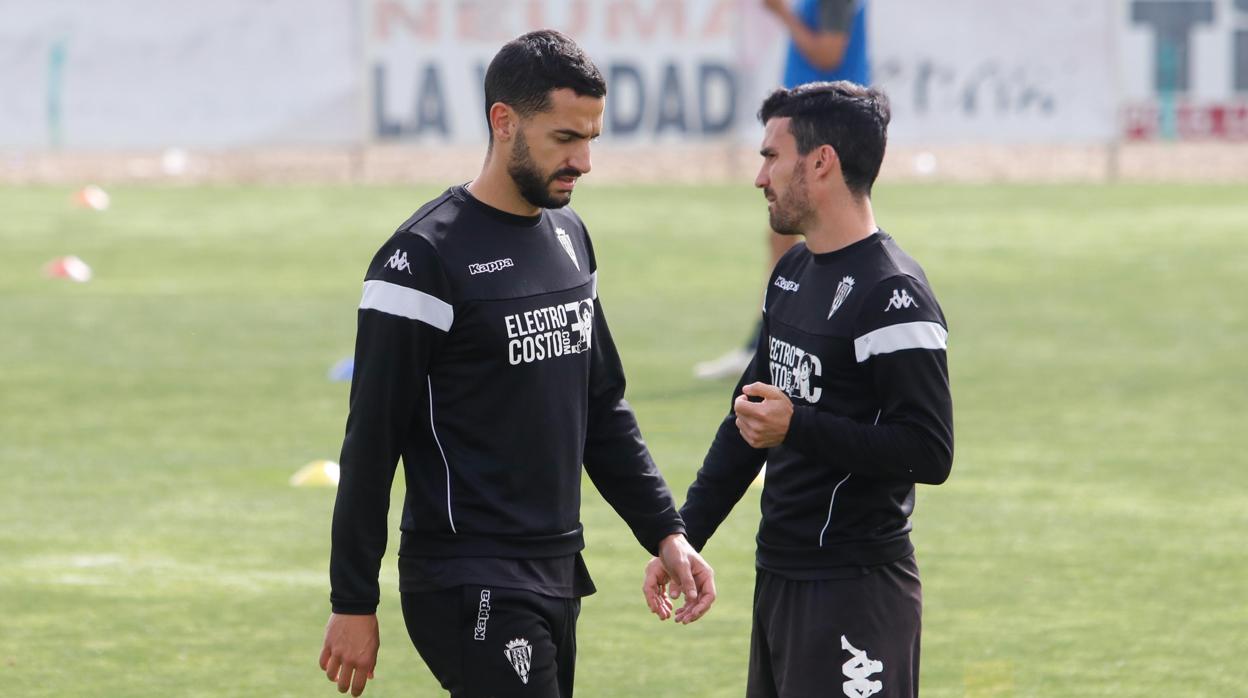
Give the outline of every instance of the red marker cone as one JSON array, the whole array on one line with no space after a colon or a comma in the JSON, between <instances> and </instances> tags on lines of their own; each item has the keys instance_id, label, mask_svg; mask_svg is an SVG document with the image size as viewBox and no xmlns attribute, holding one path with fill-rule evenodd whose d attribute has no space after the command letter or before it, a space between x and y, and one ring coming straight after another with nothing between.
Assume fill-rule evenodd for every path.
<instances>
[{"instance_id":1,"label":"red marker cone","mask_svg":"<svg viewBox=\"0 0 1248 698\"><path fill-rule=\"evenodd\" d=\"M51 260L43 268L44 275L50 278L67 278L80 283L90 281L93 275L92 270L85 262L76 256L70 255Z\"/></svg>"},{"instance_id":2,"label":"red marker cone","mask_svg":"<svg viewBox=\"0 0 1248 698\"><path fill-rule=\"evenodd\" d=\"M73 199L74 204L83 208L87 208L98 211L103 211L108 209L111 202L111 198L107 192L97 185L89 185L84 187L74 194Z\"/></svg>"}]
</instances>

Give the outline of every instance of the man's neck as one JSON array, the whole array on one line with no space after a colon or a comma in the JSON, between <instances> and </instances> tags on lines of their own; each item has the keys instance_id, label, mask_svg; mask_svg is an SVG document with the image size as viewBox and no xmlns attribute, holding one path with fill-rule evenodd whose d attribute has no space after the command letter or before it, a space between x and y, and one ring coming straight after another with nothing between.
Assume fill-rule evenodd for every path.
<instances>
[{"instance_id":1,"label":"man's neck","mask_svg":"<svg viewBox=\"0 0 1248 698\"><path fill-rule=\"evenodd\" d=\"M815 224L804 233L807 247L813 253L818 254L836 251L860 241L872 235L877 229L872 207L868 196L837 199L819 207Z\"/></svg>"},{"instance_id":2,"label":"man's neck","mask_svg":"<svg viewBox=\"0 0 1248 698\"><path fill-rule=\"evenodd\" d=\"M478 176L467 185L468 191L478 200L487 205L505 212L522 216L540 215L541 209L528 201L519 193L514 181L503 166L496 164L492 154L487 156L486 162Z\"/></svg>"}]
</instances>

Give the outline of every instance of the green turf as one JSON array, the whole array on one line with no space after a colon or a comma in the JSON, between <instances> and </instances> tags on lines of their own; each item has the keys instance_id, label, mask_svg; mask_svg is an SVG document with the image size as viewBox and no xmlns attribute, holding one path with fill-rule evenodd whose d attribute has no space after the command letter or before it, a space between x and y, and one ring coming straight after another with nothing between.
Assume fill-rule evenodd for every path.
<instances>
[{"instance_id":1,"label":"green turf","mask_svg":"<svg viewBox=\"0 0 1248 698\"><path fill-rule=\"evenodd\" d=\"M391 188L116 188L107 213L73 209L68 188L0 189L0 682L2 694L29 696L336 696L315 665L328 608L326 568L332 490L291 488L286 479L308 460L338 456L348 388L324 379L329 365L350 352L361 276L372 251L432 191ZM925 583L924 696L1242 696L1248 650L1248 471L1245 426L1248 409L1248 188L1152 186L879 186L874 199L881 224L924 264L948 315L958 443L953 476L942 488L920 487L915 536ZM681 497L727 404L729 385L694 382L689 367L743 339L761 299L763 206L759 194L743 187L609 187L590 184L576 198L599 251L601 297L630 376L630 398L658 460ZM637 592L645 556L622 524L587 484L588 561L601 591L583 604L578 696L740 697L745 675L757 492L748 495L706 550L717 571L721 599L709 617L690 628L661 624L647 614ZM435 687L401 630L392 557L383 571L383 650L371 696L436 696ZM95 268L96 280L83 285L40 277L41 264L61 254L78 254Z\"/></svg>"}]
</instances>

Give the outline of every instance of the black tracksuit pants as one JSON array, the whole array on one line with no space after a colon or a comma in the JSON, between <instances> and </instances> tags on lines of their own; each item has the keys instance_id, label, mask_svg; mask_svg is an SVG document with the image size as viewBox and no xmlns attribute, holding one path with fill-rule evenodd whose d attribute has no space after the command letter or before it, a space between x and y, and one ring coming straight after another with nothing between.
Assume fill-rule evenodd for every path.
<instances>
[{"instance_id":1,"label":"black tracksuit pants","mask_svg":"<svg viewBox=\"0 0 1248 698\"><path fill-rule=\"evenodd\" d=\"M759 569L756 581L747 698L821 698L845 696L852 698L914 698L918 691L922 593L914 555L892 563L856 570L835 579L793 580Z\"/></svg>"},{"instance_id":2,"label":"black tracksuit pants","mask_svg":"<svg viewBox=\"0 0 1248 698\"><path fill-rule=\"evenodd\" d=\"M469 585L439 591L402 594L403 613L408 632L421 657L452 698L572 698L576 650L576 623L580 608L580 599L550 597L526 591L477 585Z\"/></svg>"}]
</instances>

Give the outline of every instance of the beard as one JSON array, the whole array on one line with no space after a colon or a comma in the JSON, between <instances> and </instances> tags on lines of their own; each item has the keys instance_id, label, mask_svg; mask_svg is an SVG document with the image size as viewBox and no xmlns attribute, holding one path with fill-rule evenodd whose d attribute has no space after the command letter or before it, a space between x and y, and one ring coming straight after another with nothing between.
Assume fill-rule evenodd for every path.
<instances>
[{"instance_id":1,"label":"beard","mask_svg":"<svg viewBox=\"0 0 1248 698\"><path fill-rule=\"evenodd\" d=\"M572 168L562 168L547 176L542 174L533 159L523 132L517 132L515 143L507 169L509 175L516 185L521 196L533 206L552 209L561 208L569 204L571 199L571 193L553 194L549 187L556 179L567 176L579 177L582 173Z\"/></svg>"},{"instance_id":2,"label":"beard","mask_svg":"<svg viewBox=\"0 0 1248 698\"><path fill-rule=\"evenodd\" d=\"M782 196L777 198L769 214L769 224L774 232L781 235L799 235L803 234L814 214L809 198L804 170L800 161L795 165L790 185Z\"/></svg>"}]
</instances>

